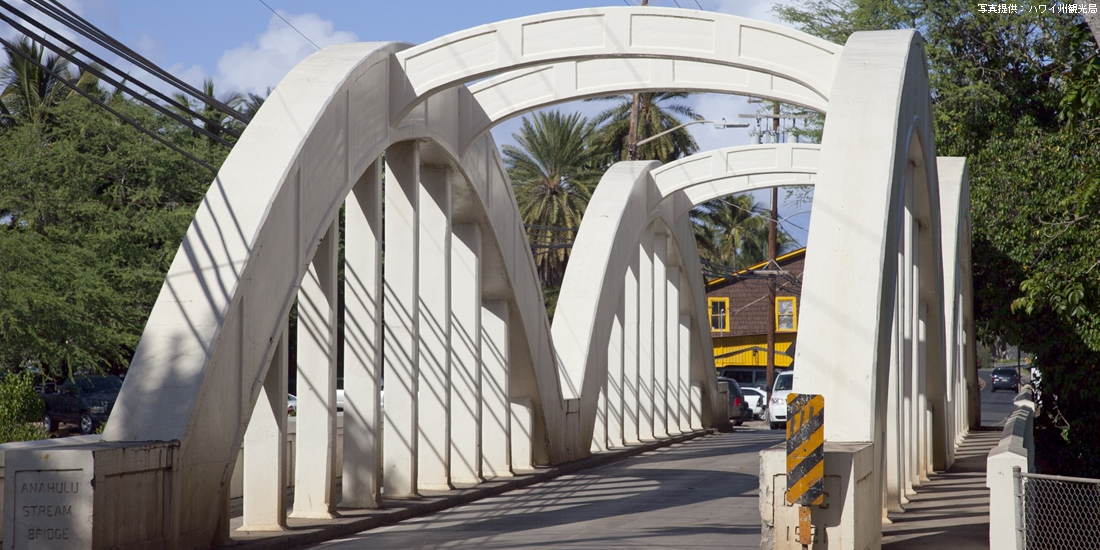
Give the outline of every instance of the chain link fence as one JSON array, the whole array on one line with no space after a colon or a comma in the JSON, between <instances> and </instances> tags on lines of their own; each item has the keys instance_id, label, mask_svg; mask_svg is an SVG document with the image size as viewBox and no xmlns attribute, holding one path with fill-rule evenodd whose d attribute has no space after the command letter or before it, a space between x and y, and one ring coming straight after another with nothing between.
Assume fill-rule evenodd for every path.
<instances>
[{"instance_id":1,"label":"chain link fence","mask_svg":"<svg viewBox=\"0 0 1100 550\"><path fill-rule=\"evenodd\" d=\"M1091 550L1100 549L1100 480L1024 473L1016 466L1014 473L1016 487L1017 529L1018 548L1029 550Z\"/></svg>"}]
</instances>

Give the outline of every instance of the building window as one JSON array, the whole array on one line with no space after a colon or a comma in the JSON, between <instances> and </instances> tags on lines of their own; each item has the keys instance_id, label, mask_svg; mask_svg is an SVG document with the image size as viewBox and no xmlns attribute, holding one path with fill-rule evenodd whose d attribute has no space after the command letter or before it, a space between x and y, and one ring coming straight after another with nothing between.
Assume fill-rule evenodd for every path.
<instances>
[{"instance_id":1,"label":"building window","mask_svg":"<svg viewBox=\"0 0 1100 550\"><path fill-rule=\"evenodd\" d=\"M797 330L796 297L776 297L776 331L793 331Z\"/></svg>"},{"instance_id":2,"label":"building window","mask_svg":"<svg viewBox=\"0 0 1100 550\"><path fill-rule=\"evenodd\" d=\"M729 331L729 298L708 298L708 305L710 313L710 319L712 332L725 332Z\"/></svg>"}]
</instances>

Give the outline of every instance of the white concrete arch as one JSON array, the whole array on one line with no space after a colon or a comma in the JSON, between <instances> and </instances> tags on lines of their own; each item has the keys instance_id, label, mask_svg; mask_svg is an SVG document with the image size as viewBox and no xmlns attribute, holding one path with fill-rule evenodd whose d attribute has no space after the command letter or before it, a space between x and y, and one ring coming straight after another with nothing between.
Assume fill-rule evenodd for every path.
<instances>
[{"instance_id":1,"label":"white concrete arch","mask_svg":"<svg viewBox=\"0 0 1100 550\"><path fill-rule=\"evenodd\" d=\"M605 174L592 197L574 243L560 294L552 330L563 367L566 392L581 399L580 423L585 441L592 440L597 449L689 431L708 421L726 406L718 398L710 339L706 317L705 292L692 229L686 218L675 218L670 202L663 202L651 171L660 166L659 162L619 162ZM609 364L609 346L616 346L610 355L622 362ZM632 409L635 423L621 419ZM626 339L622 333L637 330L635 335ZM633 322L624 321L624 307L627 313ZM634 388L627 397L624 385ZM692 387L697 388L698 396L692 398Z\"/></svg>"},{"instance_id":2,"label":"white concrete arch","mask_svg":"<svg viewBox=\"0 0 1100 550\"><path fill-rule=\"evenodd\" d=\"M652 170L663 200L674 201L673 211L676 218L683 216L693 207L719 197L760 189L792 185L815 185L820 160L820 146L816 144L763 144L723 148L689 156ZM678 201L680 194L685 200Z\"/></svg>"},{"instance_id":3,"label":"white concrete arch","mask_svg":"<svg viewBox=\"0 0 1100 550\"><path fill-rule=\"evenodd\" d=\"M416 440L434 445L414 411L430 399L423 386L418 397L415 367L402 378L401 368L416 364L417 349L441 349L425 341L438 326L417 324L416 318L446 316L423 301L441 299L430 284L417 285L416 257L451 249L430 250L429 241L450 242L449 228L464 225L482 237L472 241L486 267L471 280L480 282L487 315L498 319L498 353L508 361L503 414L509 418L517 398L528 416L520 425L529 453L538 460L560 462L589 452L565 442L568 403L562 399L556 361L534 265L507 177L490 136L486 136L458 155L449 131L457 125L452 113L438 112L395 130L387 124L388 61L403 46L392 44L353 44L328 48L304 61L277 87L223 165L174 259L104 436L105 441L179 441L179 538L184 547L208 546L225 518L215 503L227 495L228 480L258 398L268 399L277 425L286 390L271 391L266 374L280 363L286 315L297 296L300 304L300 348L322 365L306 369L307 399L299 401L299 433L316 438L320 468L313 478L298 477L295 490L312 491L294 511L304 517L323 517L334 510L331 488L336 476L334 387L335 217L350 192L348 225L361 233L348 235L348 263L360 275L349 282L348 296L357 317L349 320L348 359L360 362L360 382L379 388L383 338L387 346L387 438L386 481L390 496L418 490ZM378 452L378 395L348 388L348 438L366 446L351 451L362 456ZM383 482L374 474L345 473L345 496L368 505ZM388 262L380 269L382 152L386 152ZM457 101L457 90L432 98L440 106ZM507 457L490 466L500 471L511 466ZM384 324L379 314L383 296L389 313ZM430 474L419 456L421 481ZM439 458L457 450L433 448ZM405 456L389 460L404 445ZM315 345L301 345L304 333Z\"/></svg>"},{"instance_id":4,"label":"white concrete arch","mask_svg":"<svg viewBox=\"0 0 1100 550\"><path fill-rule=\"evenodd\" d=\"M928 301L925 293L943 297L940 203L928 83L921 38L915 31L879 31L852 34L840 59L826 119L803 284L795 389L824 395L829 417L845 420L826 423L826 441L850 445L843 453L851 462L841 476L841 491L856 505L842 512L835 525L828 525L830 543L851 549L877 545L881 532L881 501L888 476L880 466L889 454L906 454L909 448L887 452L888 435L898 429L887 424L888 410L899 403L890 397L898 358L928 358L930 385L943 387L944 315L942 298ZM918 318L928 339L918 342L909 331L906 341L895 335L899 322L912 324ZM934 410L931 426L933 440L945 439L941 403L930 403ZM941 467L950 459L946 450L937 445L936 466ZM902 472L896 456L885 470Z\"/></svg>"},{"instance_id":5,"label":"white concrete arch","mask_svg":"<svg viewBox=\"0 0 1100 550\"><path fill-rule=\"evenodd\" d=\"M502 21L458 32L409 49L395 56L394 65L405 77L404 81L393 81L391 124L397 125L428 97L441 90L536 65L607 58L658 58L741 68L780 77L827 100L839 46L786 27L713 12L658 8L609 7L566 11ZM574 65L563 65L563 81L553 84L555 97L568 95L569 81L593 71L568 72ZM681 80L691 80L690 71L702 65L681 65ZM536 75L534 80L549 79L560 71ZM627 70L643 71L644 64L627 64ZM604 93L613 93L616 87L604 85ZM718 78L703 77L704 82L712 83ZM662 79L675 81L675 74ZM538 107L530 104L524 110Z\"/></svg>"},{"instance_id":6,"label":"white concrete arch","mask_svg":"<svg viewBox=\"0 0 1100 550\"><path fill-rule=\"evenodd\" d=\"M471 111L469 128L465 140L475 139L500 122L523 113L561 103L634 91L668 90L749 95L799 105L822 112L827 109L828 100L808 87L783 77L737 66L719 65L709 61L648 57L638 58L620 57L567 61L545 64L504 73L472 84L469 89L480 109Z\"/></svg>"}]
</instances>

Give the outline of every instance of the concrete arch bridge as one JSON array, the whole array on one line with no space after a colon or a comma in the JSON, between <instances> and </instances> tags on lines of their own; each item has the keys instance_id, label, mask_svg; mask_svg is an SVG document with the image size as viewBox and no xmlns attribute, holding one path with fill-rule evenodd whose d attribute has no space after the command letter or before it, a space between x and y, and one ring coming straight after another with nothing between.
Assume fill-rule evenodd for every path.
<instances>
[{"instance_id":1,"label":"concrete arch bridge","mask_svg":"<svg viewBox=\"0 0 1100 550\"><path fill-rule=\"evenodd\" d=\"M272 93L221 168L175 256L101 443L53 450L86 462L100 492L117 496L93 503L94 546L146 543L181 548L206 548L226 532L229 480L243 444L245 526L275 530L285 523L287 317L296 299L299 306L297 460L292 516L329 518L337 506L375 507L380 499L479 482L526 466L575 460L600 450L697 430L724 421L725 407L715 379L702 277L687 210L711 198L777 185L816 184L804 280L795 389L824 395L828 407L826 473L836 476L838 503L816 519L837 549L877 545L883 508L898 505L925 474L952 463L955 444L974 420L973 337L970 304L968 189L964 159L936 158L922 39L913 31L856 32L843 47L773 24L703 11L620 7L551 13L485 25L422 44L362 43L329 47L300 63ZM488 129L509 117L557 103L615 93L661 90L751 94L826 112L824 143L744 146L708 152L672 163L626 162L613 165L598 186L574 245L553 325L547 319L533 259L508 177ZM343 450L338 462L336 403L338 242L345 241ZM142 510L138 523L111 524L123 508Z\"/></svg>"}]
</instances>

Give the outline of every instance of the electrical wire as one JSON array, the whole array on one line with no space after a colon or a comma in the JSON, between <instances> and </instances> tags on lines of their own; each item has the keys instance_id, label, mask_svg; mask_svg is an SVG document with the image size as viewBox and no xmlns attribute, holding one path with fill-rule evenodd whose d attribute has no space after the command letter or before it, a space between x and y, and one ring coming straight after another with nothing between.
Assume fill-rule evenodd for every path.
<instances>
[{"instance_id":1,"label":"electrical wire","mask_svg":"<svg viewBox=\"0 0 1100 550\"><path fill-rule=\"evenodd\" d=\"M321 48L314 42L303 33L299 30L280 14L273 9L263 0L257 0L262 4L269 10L311 44L317 49L320 50Z\"/></svg>"},{"instance_id":2,"label":"electrical wire","mask_svg":"<svg viewBox=\"0 0 1100 550\"><path fill-rule=\"evenodd\" d=\"M16 48L5 39L0 38L0 44L4 45L9 51L13 52L43 70L68 87L82 96L96 104L133 127L204 167L216 175L218 170L208 163L198 158L153 132L143 127L135 121L119 112L67 80L57 73L21 50Z\"/></svg>"},{"instance_id":3,"label":"electrical wire","mask_svg":"<svg viewBox=\"0 0 1100 550\"><path fill-rule=\"evenodd\" d=\"M120 81L99 70L94 66L84 62L72 53L50 42L42 36L36 35L0 11L0 20L4 21L33 41L67 59L85 71L108 83L161 113L225 146L232 147L232 143L157 103L144 95L133 90ZM239 134L187 109L189 113L194 115L220 130L234 137L239 137ZM93 58L89 53L81 52ZM173 101L172 105L180 105ZM5 4L0 0L0 5Z\"/></svg>"},{"instance_id":4,"label":"electrical wire","mask_svg":"<svg viewBox=\"0 0 1100 550\"><path fill-rule=\"evenodd\" d=\"M209 96L166 71L118 41L65 6L58 0L23 0L28 4L48 16L91 40L95 43L161 80L233 118L246 123L250 120L241 113L215 98ZM11 11L15 11L7 2L3 2Z\"/></svg>"}]
</instances>

